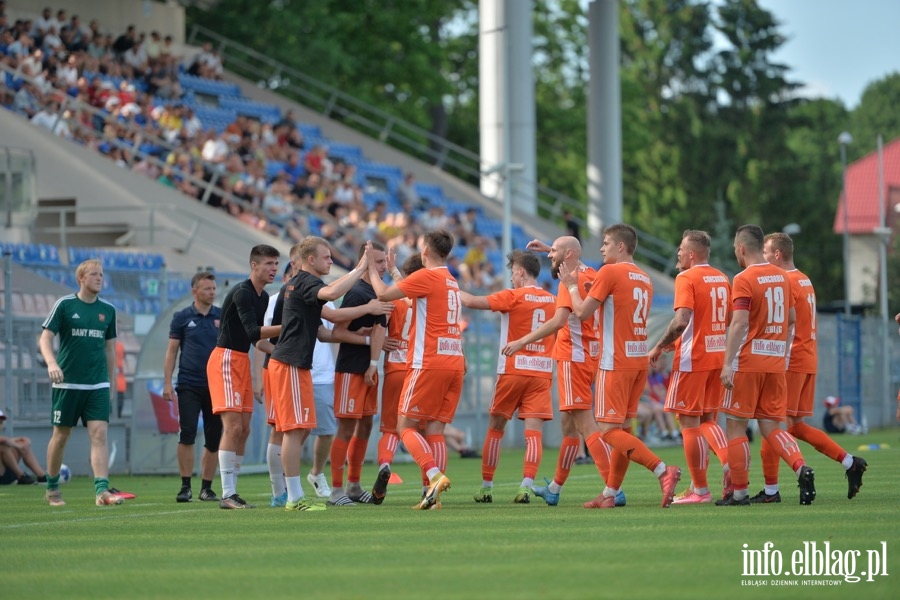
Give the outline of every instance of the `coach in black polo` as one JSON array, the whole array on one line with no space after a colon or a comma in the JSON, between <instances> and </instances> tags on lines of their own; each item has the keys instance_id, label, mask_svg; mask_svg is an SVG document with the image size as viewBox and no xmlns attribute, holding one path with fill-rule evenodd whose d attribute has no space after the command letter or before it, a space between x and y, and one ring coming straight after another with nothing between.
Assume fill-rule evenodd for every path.
<instances>
[{"instance_id":1,"label":"coach in black polo","mask_svg":"<svg viewBox=\"0 0 900 600\"><path fill-rule=\"evenodd\" d=\"M216 345L221 314L221 308L213 304L216 293L215 275L204 270L195 274L191 280L194 303L173 315L165 358L164 371L165 380L163 394L167 400L173 401L177 398L179 414L180 434L178 449L178 460L182 486L176 497L176 502L190 502L192 498L191 481L194 465L194 446L198 425L198 419L202 411L204 426L204 450L201 462L201 490L199 496L200 501L219 501L211 486L218 462L218 448L222 433L222 421L220 415L213 413L207 375L207 363L213 349ZM180 349L180 356L177 388L173 389L172 378L176 360Z\"/></svg>"}]
</instances>

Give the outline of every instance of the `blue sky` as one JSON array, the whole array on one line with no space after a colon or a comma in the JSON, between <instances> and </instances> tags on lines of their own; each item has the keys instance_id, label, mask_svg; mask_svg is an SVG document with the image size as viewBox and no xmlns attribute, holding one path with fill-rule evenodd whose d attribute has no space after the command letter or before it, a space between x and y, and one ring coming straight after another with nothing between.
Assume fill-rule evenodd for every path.
<instances>
[{"instance_id":1,"label":"blue sky","mask_svg":"<svg viewBox=\"0 0 900 600\"><path fill-rule=\"evenodd\" d=\"M900 0L758 0L760 6L771 12L781 23L781 31L789 40L774 57L776 61L789 65L794 79L804 82L808 87L802 93L807 96L838 98L849 108L854 108L859 102L866 85L900 69Z\"/></svg>"}]
</instances>

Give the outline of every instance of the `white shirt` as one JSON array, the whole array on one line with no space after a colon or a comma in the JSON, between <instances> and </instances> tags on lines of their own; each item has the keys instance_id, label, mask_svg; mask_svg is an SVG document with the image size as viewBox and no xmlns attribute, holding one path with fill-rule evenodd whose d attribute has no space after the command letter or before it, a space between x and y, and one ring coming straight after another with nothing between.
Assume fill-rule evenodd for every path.
<instances>
[{"instance_id":1,"label":"white shirt","mask_svg":"<svg viewBox=\"0 0 900 600\"><path fill-rule=\"evenodd\" d=\"M335 377L335 360L332 348L332 344L317 341L314 348L313 361L311 372L312 381L313 385L333 384ZM333 330L334 324L323 318L322 321L323 325L330 330ZM336 309L334 303L330 301L324 305L332 309Z\"/></svg>"},{"instance_id":2,"label":"white shirt","mask_svg":"<svg viewBox=\"0 0 900 600\"><path fill-rule=\"evenodd\" d=\"M65 119L61 118L55 113L43 110L34 115L31 120L34 124L45 128L51 131L60 137L71 138L71 132Z\"/></svg>"}]
</instances>

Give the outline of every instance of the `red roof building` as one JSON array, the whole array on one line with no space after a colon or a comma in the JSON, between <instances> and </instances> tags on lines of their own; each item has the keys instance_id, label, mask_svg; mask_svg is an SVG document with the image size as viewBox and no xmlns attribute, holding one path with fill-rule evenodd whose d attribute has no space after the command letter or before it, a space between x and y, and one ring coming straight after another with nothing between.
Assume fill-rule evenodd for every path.
<instances>
[{"instance_id":1,"label":"red roof building","mask_svg":"<svg viewBox=\"0 0 900 600\"><path fill-rule=\"evenodd\" d=\"M834 232L843 235L846 209L850 264L854 267L848 271L851 305L871 305L877 303L879 278L879 251L884 238L879 235L880 222L879 157L875 151L848 165L846 175L846 194L842 192L835 217ZM886 233L890 233L900 218L900 138L883 145L883 184Z\"/></svg>"},{"instance_id":2,"label":"red roof building","mask_svg":"<svg viewBox=\"0 0 900 600\"><path fill-rule=\"evenodd\" d=\"M834 233L844 234L844 213L845 207L849 209L847 215L848 230L850 234L872 234L874 229L880 226L878 210L879 205L878 172L878 155L877 150L848 165L846 176L846 198L841 194L839 204L834 223ZM897 203L900 190L900 138L883 145L884 180L887 217L887 226L890 227L895 218L896 210L892 210Z\"/></svg>"}]
</instances>

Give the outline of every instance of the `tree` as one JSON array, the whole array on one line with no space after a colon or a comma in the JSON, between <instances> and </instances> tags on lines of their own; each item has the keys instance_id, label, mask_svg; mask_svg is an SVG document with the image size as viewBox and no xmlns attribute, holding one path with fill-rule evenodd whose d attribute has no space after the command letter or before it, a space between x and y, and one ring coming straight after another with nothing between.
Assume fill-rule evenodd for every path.
<instances>
[{"instance_id":1,"label":"tree","mask_svg":"<svg viewBox=\"0 0 900 600\"><path fill-rule=\"evenodd\" d=\"M445 135L448 130L446 101L460 97L461 91L454 86L470 83L471 77L459 78L452 76L459 65L447 59L471 53L459 44L466 42L473 50L478 41L472 36L450 34L447 25L473 11L474 0L446 0L439 2L423 0L321 0L314 2L283 0L220 0L211 11L190 7L187 12L189 23L196 22L228 38L237 40L280 62L438 135Z\"/></svg>"},{"instance_id":2,"label":"tree","mask_svg":"<svg viewBox=\"0 0 900 600\"><path fill-rule=\"evenodd\" d=\"M895 72L868 85L863 92L860 103L852 112L849 125L847 129L853 136L854 142L848 149L848 160L853 161L876 150L878 135L882 135L885 142L900 137L900 113L897 109L900 104L900 73Z\"/></svg>"}]
</instances>

